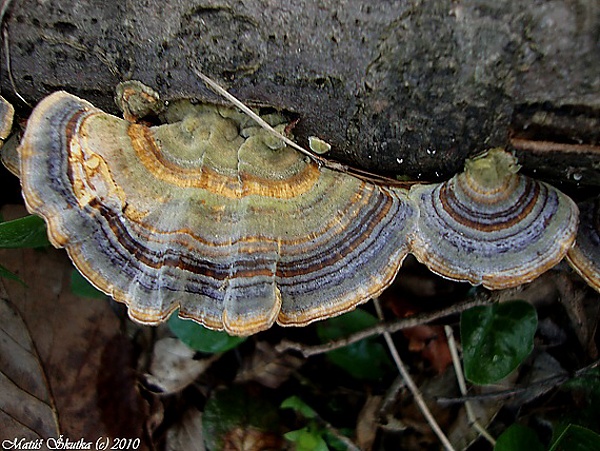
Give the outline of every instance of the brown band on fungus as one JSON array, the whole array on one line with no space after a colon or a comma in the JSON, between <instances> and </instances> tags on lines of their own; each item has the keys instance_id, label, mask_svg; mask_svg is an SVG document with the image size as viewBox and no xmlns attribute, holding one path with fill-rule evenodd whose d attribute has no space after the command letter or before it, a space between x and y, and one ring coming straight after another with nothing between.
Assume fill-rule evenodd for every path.
<instances>
[{"instance_id":1,"label":"brown band on fungus","mask_svg":"<svg viewBox=\"0 0 600 451\"><path fill-rule=\"evenodd\" d=\"M572 200L551 186L515 173L518 168L516 161L509 153L499 149L493 149L486 155L466 164L466 171L441 184L412 187L409 197L417 204L420 213L416 228L409 238L411 252L432 271L453 280L466 281L492 289L500 289L513 287L532 280L558 263L573 244L578 223L578 210Z\"/></svg>"},{"instance_id":2,"label":"brown band on fungus","mask_svg":"<svg viewBox=\"0 0 600 451\"><path fill-rule=\"evenodd\" d=\"M22 143L23 187L29 210L46 218L54 244L65 247L74 263L94 285L129 306L130 317L145 324L157 324L178 308L181 315L216 329L224 329L233 334L247 335L268 328L276 321L284 325L301 325L352 309L391 284L407 252L407 237L416 213L402 190L381 187L340 172L319 167L292 149L276 145L259 130L251 130L239 136L232 132L246 126L235 122L239 116L208 106L189 106L190 119L154 127L130 123L101 112L88 103L66 93L56 93L41 101L32 114Z\"/></svg>"}]
</instances>

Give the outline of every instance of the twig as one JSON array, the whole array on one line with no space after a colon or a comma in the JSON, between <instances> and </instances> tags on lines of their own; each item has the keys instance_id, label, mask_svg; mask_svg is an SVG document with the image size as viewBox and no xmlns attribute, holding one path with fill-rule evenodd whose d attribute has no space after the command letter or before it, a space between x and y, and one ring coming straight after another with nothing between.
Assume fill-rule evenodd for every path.
<instances>
[{"instance_id":1,"label":"twig","mask_svg":"<svg viewBox=\"0 0 600 451\"><path fill-rule=\"evenodd\" d=\"M345 436L339 431L329 423L321 419L323 425L329 432L346 445L348 451L360 451L360 449L352 440Z\"/></svg>"},{"instance_id":2,"label":"twig","mask_svg":"<svg viewBox=\"0 0 600 451\"><path fill-rule=\"evenodd\" d=\"M222 87L216 82L194 67L194 71L198 77L212 89L220 95L224 97L254 120L257 124L277 138L283 140L286 144L307 156L317 164L336 171L348 173L365 180L375 183L379 183L402 187L410 187L410 185L417 183L424 183L423 181L417 182L411 182L401 181L364 170L346 165L336 161L329 160L310 151L304 148L280 133L273 128L250 108Z\"/></svg>"},{"instance_id":3,"label":"twig","mask_svg":"<svg viewBox=\"0 0 600 451\"><path fill-rule=\"evenodd\" d=\"M443 397L439 397L435 398L438 403L447 405L463 403L469 401L487 400L491 399L506 398L540 387L555 387L561 385L573 378L584 376L590 370L600 366L600 359L576 371L572 375L566 374L558 374L532 383L525 387L521 387L482 394L474 395L467 395L453 398Z\"/></svg>"},{"instance_id":4,"label":"twig","mask_svg":"<svg viewBox=\"0 0 600 451\"><path fill-rule=\"evenodd\" d=\"M445 448L452 451L454 450L454 448L444 433L431 413L424 400L420 391L412 379L409 373L401 359L393 342L390 332L384 330L383 334L391 354L401 375L405 381L421 412L436 435ZM384 319L382 310L378 298L374 298L374 303L377 314L380 320Z\"/></svg>"},{"instance_id":5,"label":"twig","mask_svg":"<svg viewBox=\"0 0 600 451\"><path fill-rule=\"evenodd\" d=\"M12 2L12 0L4 0L1 7L0 8L0 24L2 24L4 20L4 17L9 7Z\"/></svg>"},{"instance_id":6,"label":"twig","mask_svg":"<svg viewBox=\"0 0 600 451\"><path fill-rule=\"evenodd\" d=\"M452 329L450 326L446 325L444 327L446 334L451 355L460 391L464 397L467 393L467 388L457 348ZM471 402L465 401L464 405L466 410L467 416L471 425L487 440L493 445L497 444L495 440L489 433L479 422L475 414L474 414Z\"/></svg>"},{"instance_id":7,"label":"twig","mask_svg":"<svg viewBox=\"0 0 600 451\"><path fill-rule=\"evenodd\" d=\"M4 26L2 26L2 31L4 43L4 48L6 60L6 67L8 76L15 95L25 104L31 108L32 108L32 105L24 99L18 91L16 85L12 72L10 55L9 40L8 29Z\"/></svg>"},{"instance_id":8,"label":"twig","mask_svg":"<svg viewBox=\"0 0 600 451\"><path fill-rule=\"evenodd\" d=\"M549 141L538 141L519 138L512 138L510 141L510 145L514 148L518 150L534 153L556 152L567 153L596 153L596 154L600 153L600 146L588 144L576 144L560 143Z\"/></svg>"},{"instance_id":9,"label":"twig","mask_svg":"<svg viewBox=\"0 0 600 451\"><path fill-rule=\"evenodd\" d=\"M275 347L278 352L284 352L288 350L295 350L301 352L304 357L308 357L341 348L369 337L380 335L385 332L393 333L400 330L427 323L434 320L467 310L472 307L489 304L489 298L482 296L459 303L440 310L419 314L389 322L380 323L372 327L364 329L358 332L338 340L328 342L323 344L311 346L301 343L284 340Z\"/></svg>"}]
</instances>

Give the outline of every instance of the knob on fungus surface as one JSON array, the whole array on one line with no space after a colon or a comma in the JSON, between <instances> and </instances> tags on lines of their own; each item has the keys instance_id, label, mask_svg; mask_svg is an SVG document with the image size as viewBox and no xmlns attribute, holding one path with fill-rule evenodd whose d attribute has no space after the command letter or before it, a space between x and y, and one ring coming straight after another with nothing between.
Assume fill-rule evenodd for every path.
<instances>
[{"instance_id":1,"label":"knob on fungus surface","mask_svg":"<svg viewBox=\"0 0 600 451\"><path fill-rule=\"evenodd\" d=\"M573 244L578 224L578 208L571 199L550 185L519 174L519 167L513 155L501 149L493 149L481 157L466 161L464 172L443 183L412 187L409 196L418 206L419 215L415 229L409 238L410 251L433 272L452 280L465 281L491 289L509 288L532 280L559 262Z\"/></svg>"},{"instance_id":2,"label":"knob on fungus surface","mask_svg":"<svg viewBox=\"0 0 600 451\"><path fill-rule=\"evenodd\" d=\"M80 272L102 291L127 304L130 317L144 324L157 324L179 308L180 314L214 329L224 329L232 334L248 335L270 327L275 322L284 325L302 325L349 310L377 295L392 282L407 252L407 236L417 214L403 191L380 186L318 166L283 143L273 143L273 138L234 109L175 101L164 114L169 123L151 127L106 114L89 103L62 91L43 99L32 113L19 150L24 198L29 211L46 219L50 240L56 247L64 247ZM273 126L283 120L270 117Z\"/></svg>"},{"instance_id":3,"label":"knob on fungus surface","mask_svg":"<svg viewBox=\"0 0 600 451\"><path fill-rule=\"evenodd\" d=\"M580 214L580 224L575 244L569 251L567 255L567 259L570 264L582 277L591 286L595 289L600 292L600 196L594 199L586 201L579 204Z\"/></svg>"}]
</instances>

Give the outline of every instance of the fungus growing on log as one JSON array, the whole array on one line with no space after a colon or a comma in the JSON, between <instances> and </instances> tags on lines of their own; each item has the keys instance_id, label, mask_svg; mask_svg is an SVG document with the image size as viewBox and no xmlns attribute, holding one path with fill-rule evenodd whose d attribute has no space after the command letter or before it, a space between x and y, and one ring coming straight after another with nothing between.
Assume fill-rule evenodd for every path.
<instances>
[{"instance_id":1,"label":"fungus growing on log","mask_svg":"<svg viewBox=\"0 0 600 451\"><path fill-rule=\"evenodd\" d=\"M233 109L175 101L164 114L169 124L154 126L130 122L105 113L84 100L59 91L42 100L32 113L19 150L23 192L28 210L46 219L50 241L57 247L64 247L77 268L96 288L127 304L130 317L144 324L158 324L179 308L179 314L214 329L245 336L268 328L275 322L284 325L302 325L348 311L382 292L392 282L407 252L407 236L413 225L416 213L403 190L385 187L321 167L256 126L246 116ZM270 124L284 128L283 119L270 115ZM127 114L137 120L136 110Z\"/></svg>"},{"instance_id":2,"label":"fungus growing on log","mask_svg":"<svg viewBox=\"0 0 600 451\"><path fill-rule=\"evenodd\" d=\"M590 286L600 292L600 197L578 204L580 211L580 225L575 244L569 251L567 255L567 259L570 264L582 277Z\"/></svg>"},{"instance_id":3,"label":"fungus growing on log","mask_svg":"<svg viewBox=\"0 0 600 451\"><path fill-rule=\"evenodd\" d=\"M483 156L465 162L465 171L442 183L412 187L409 196L417 205L419 213L416 227L409 239L410 251L433 272L452 280L465 281L492 289L503 289L529 282L561 261L573 243L578 226L578 208L571 199L550 185L518 174L519 167L513 155L501 149L492 149Z\"/></svg>"}]
</instances>

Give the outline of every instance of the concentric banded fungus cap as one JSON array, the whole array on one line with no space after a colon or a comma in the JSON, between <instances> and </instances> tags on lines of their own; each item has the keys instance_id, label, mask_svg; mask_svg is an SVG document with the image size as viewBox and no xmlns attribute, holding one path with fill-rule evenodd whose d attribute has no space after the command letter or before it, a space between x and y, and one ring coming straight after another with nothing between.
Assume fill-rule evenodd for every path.
<instances>
[{"instance_id":1,"label":"concentric banded fungus cap","mask_svg":"<svg viewBox=\"0 0 600 451\"><path fill-rule=\"evenodd\" d=\"M3 165L14 175L20 178L20 165L18 153L17 149L19 144L19 138L18 134L14 134L10 136L2 146L0 150L0 159Z\"/></svg>"},{"instance_id":2,"label":"concentric banded fungus cap","mask_svg":"<svg viewBox=\"0 0 600 451\"><path fill-rule=\"evenodd\" d=\"M14 115L14 107L0 95L0 148L10 133L12 128Z\"/></svg>"},{"instance_id":3,"label":"concentric banded fungus cap","mask_svg":"<svg viewBox=\"0 0 600 451\"><path fill-rule=\"evenodd\" d=\"M155 324L166 319L177 307L183 317L191 318L211 328L243 335L266 329L276 321L283 325L302 325L351 309L381 292L393 280L407 252L406 233L414 223L415 213L403 192L371 184L345 174L322 169L262 130L248 125L248 119L235 111L206 105L174 104L167 115L173 123L152 127L131 123L99 111L87 102L61 91L44 99L32 113L20 149L23 193L29 210L46 218L51 243L65 248L78 269L98 288L128 305L130 316L142 323Z\"/></svg>"},{"instance_id":4,"label":"concentric banded fungus cap","mask_svg":"<svg viewBox=\"0 0 600 451\"><path fill-rule=\"evenodd\" d=\"M420 212L415 231L409 239L411 252L433 272L453 280L466 281L492 289L502 289L529 282L559 262L573 243L577 229L578 209L572 200L551 186L516 173L519 168L515 157L501 149L492 149L482 157L466 161L464 172L441 184L416 186L411 189L409 196L418 206Z\"/></svg>"},{"instance_id":5,"label":"concentric banded fungus cap","mask_svg":"<svg viewBox=\"0 0 600 451\"><path fill-rule=\"evenodd\" d=\"M1 161L6 168L14 174L18 175L18 170L15 166L15 162L17 162L16 151L15 152L16 147L8 148L3 146L12 129L14 114L14 107L0 95L0 137Z\"/></svg>"},{"instance_id":6,"label":"concentric banded fungus cap","mask_svg":"<svg viewBox=\"0 0 600 451\"><path fill-rule=\"evenodd\" d=\"M580 223L575 244L569 251L567 255L567 260L571 265L586 281L591 286L600 292L600 196L594 200L590 200L579 204L580 214Z\"/></svg>"}]
</instances>

